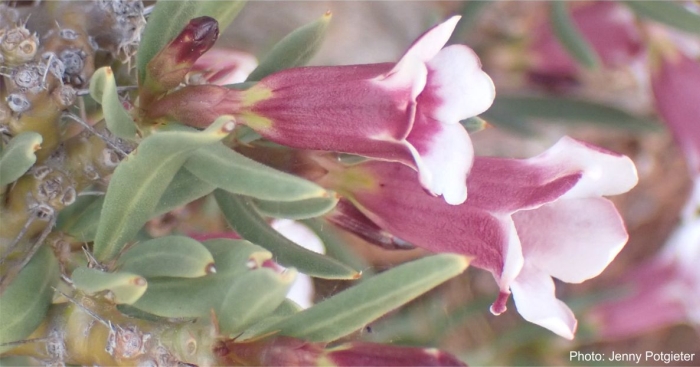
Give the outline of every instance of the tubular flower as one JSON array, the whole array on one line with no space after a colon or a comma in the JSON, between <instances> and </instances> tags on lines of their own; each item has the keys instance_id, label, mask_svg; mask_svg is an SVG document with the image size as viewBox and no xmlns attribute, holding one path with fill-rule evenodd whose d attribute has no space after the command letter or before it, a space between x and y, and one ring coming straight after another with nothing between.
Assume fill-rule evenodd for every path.
<instances>
[{"instance_id":1,"label":"tubular flower","mask_svg":"<svg viewBox=\"0 0 700 367\"><path fill-rule=\"evenodd\" d=\"M564 138L541 155L525 160L477 157L467 182L471 194L464 204L455 206L445 204L442 200L426 195L416 182L412 171L401 165L375 161L342 168L335 163L323 163L330 172L319 181L345 196L368 218L381 228L416 246L435 252L452 252L474 256L473 265L491 271L499 284L501 293L491 309L494 314L504 313L507 299L512 290L517 310L527 320L549 329L565 338L572 338L577 322L570 309L555 297L553 277L569 283L578 283L600 274L627 242L628 235L614 204L600 196L624 193L637 184L636 169L629 158L584 144L569 138Z\"/></svg>"},{"instance_id":2,"label":"tubular flower","mask_svg":"<svg viewBox=\"0 0 700 367\"><path fill-rule=\"evenodd\" d=\"M465 180L473 161L473 150L470 138L458 121L479 114L489 108L495 96L492 80L482 71L478 57L465 45L453 45L443 48L460 17L452 17L419 37L397 63L389 63L345 66L292 68L270 75L246 91L233 90L211 85L186 87L158 101L146 112L150 118L171 117L192 126L205 126L222 114L234 114L239 122L247 125L269 140L295 148L352 153L384 160L400 162L418 171L421 184L434 195L442 195L449 204L463 203L467 196Z\"/></svg>"}]
</instances>

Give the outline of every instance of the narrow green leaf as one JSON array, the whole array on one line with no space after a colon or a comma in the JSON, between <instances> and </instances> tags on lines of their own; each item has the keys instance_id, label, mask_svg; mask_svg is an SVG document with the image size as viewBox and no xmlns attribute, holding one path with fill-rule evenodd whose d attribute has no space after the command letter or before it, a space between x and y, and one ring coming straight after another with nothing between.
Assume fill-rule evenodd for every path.
<instances>
[{"instance_id":1,"label":"narrow green leaf","mask_svg":"<svg viewBox=\"0 0 700 367\"><path fill-rule=\"evenodd\" d=\"M637 14L643 17L651 19L670 26L680 30L696 34L700 34L700 14L695 13L687 9L681 4L676 2L665 0L659 1L622 1Z\"/></svg>"},{"instance_id":2,"label":"narrow green leaf","mask_svg":"<svg viewBox=\"0 0 700 367\"><path fill-rule=\"evenodd\" d=\"M304 220L300 222L309 227L322 241L326 250L326 255L338 260L345 264L347 264L354 269L361 270L362 277L357 280L360 282L365 281L374 275L374 271L369 263L355 252L350 244L341 237L340 230L332 224L320 218Z\"/></svg>"},{"instance_id":3,"label":"narrow green leaf","mask_svg":"<svg viewBox=\"0 0 700 367\"><path fill-rule=\"evenodd\" d=\"M194 153L185 164L185 168L201 180L227 191L266 200L279 201L295 201L326 196L327 191L315 184L302 178L273 169L244 156L221 144L216 144L200 149Z\"/></svg>"},{"instance_id":4,"label":"narrow green leaf","mask_svg":"<svg viewBox=\"0 0 700 367\"><path fill-rule=\"evenodd\" d=\"M133 140L135 138L137 130L136 125L130 115L124 108L120 100L117 92L116 83L113 73L110 67L102 67L96 71L91 78L89 90L93 99L102 105L103 114L108 129L117 136L121 138Z\"/></svg>"},{"instance_id":5,"label":"narrow green leaf","mask_svg":"<svg viewBox=\"0 0 700 367\"><path fill-rule=\"evenodd\" d=\"M268 327L290 316L303 310L303 308L287 297L283 301L273 312L263 319L246 328L245 330L237 336L237 340L244 341L259 335L261 335L264 330L268 330Z\"/></svg>"},{"instance_id":6,"label":"narrow green leaf","mask_svg":"<svg viewBox=\"0 0 700 367\"><path fill-rule=\"evenodd\" d=\"M493 106L483 116L490 122L496 125L504 125L508 127L523 128L531 131L532 127L526 124L527 120L534 119L564 124L584 124L595 125L606 128L641 132L658 131L662 126L659 122L648 118L636 116L615 107L578 99L565 97L542 95L501 95L496 97Z\"/></svg>"},{"instance_id":7,"label":"narrow green leaf","mask_svg":"<svg viewBox=\"0 0 700 367\"><path fill-rule=\"evenodd\" d=\"M284 69L301 66L305 65L315 54L319 49L325 37L327 27L331 19L331 13L327 12L322 17L315 21L299 28L290 33L277 43L265 56L260 62L257 68L248 76L247 81L258 81L266 76Z\"/></svg>"},{"instance_id":8,"label":"narrow green leaf","mask_svg":"<svg viewBox=\"0 0 700 367\"><path fill-rule=\"evenodd\" d=\"M459 12L462 17L451 37L448 43L450 44L459 43L463 43L462 36L474 26L479 18L480 15L485 7L491 3L491 1L483 0L470 0L465 2Z\"/></svg>"},{"instance_id":9,"label":"narrow green leaf","mask_svg":"<svg viewBox=\"0 0 700 367\"><path fill-rule=\"evenodd\" d=\"M327 213L334 208L338 201L337 197L333 195L329 197L315 198L291 202L267 201L265 200L253 199L256 208L262 215L275 218L284 218L297 220L313 218L323 215Z\"/></svg>"},{"instance_id":10,"label":"narrow green leaf","mask_svg":"<svg viewBox=\"0 0 700 367\"><path fill-rule=\"evenodd\" d=\"M245 1L230 0L226 1L206 0L196 1L161 1L157 3L150 16L146 27L142 36L136 62L139 80L144 81L146 66L151 59L180 32L191 19L203 16L208 16L217 20L221 33L233 21L245 4Z\"/></svg>"},{"instance_id":11,"label":"narrow green leaf","mask_svg":"<svg viewBox=\"0 0 700 367\"><path fill-rule=\"evenodd\" d=\"M9 285L0 296L0 344L26 339L43 321L51 303L53 294L52 287L58 278L58 263L49 246L43 246ZM15 347L13 346L0 346L0 354Z\"/></svg>"},{"instance_id":12,"label":"narrow green leaf","mask_svg":"<svg viewBox=\"0 0 700 367\"><path fill-rule=\"evenodd\" d=\"M84 196L79 196L75 202L61 211L58 216L56 227L60 230L74 237L76 240L84 242L92 242L95 237L105 196L101 195L86 195Z\"/></svg>"},{"instance_id":13,"label":"narrow green leaf","mask_svg":"<svg viewBox=\"0 0 700 367\"><path fill-rule=\"evenodd\" d=\"M72 274L71 278L76 288L90 295L105 291L110 291L114 297L113 302L120 304L133 304L143 295L147 288L148 284L146 279L136 274L121 272L108 273L82 266L75 269Z\"/></svg>"},{"instance_id":14,"label":"narrow green leaf","mask_svg":"<svg viewBox=\"0 0 700 367\"><path fill-rule=\"evenodd\" d=\"M242 237L256 244L263 246L274 254L276 261L285 266L295 268L302 272L311 276L328 279L355 279L361 276L358 272L331 258L311 251L289 240L268 225L265 219L255 210L251 199L239 196L218 189L213 192L216 199L229 224Z\"/></svg>"},{"instance_id":15,"label":"narrow green leaf","mask_svg":"<svg viewBox=\"0 0 700 367\"><path fill-rule=\"evenodd\" d=\"M233 281L228 289L220 307L217 311L217 315L221 332L226 335L233 335L244 331L246 327L267 317L284 301L297 273L294 269L288 269L280 275L271 269L262 268L244 274Z\"/></svg>"},{"instance_id":16,"label":"narrow green leaf","mask_svg":"<svg viewBox=\"0 0 700 367\"><path fill-rule=\"evenodd\" d=\"M0 154L0 187L15 181L30 169L36 161L35 151L39 149L43 139L39 133L28 131L19 134L12 138L9 143Z\"/></svg>"},{"instance_id":17,"label":"narrow green leaf","mask_svg":"<svg viewBox=\"0 0 700 367\"><path fill-rule=\"evenodd\" d=\"M165 236L137 244L125 251L120 257L117 263L119 271L138 274L146 278L157 277L183 277L187 278L200 277L215 272L214 260L211 254L202 244L189 237L181 236Z\"/></svg>"},{"instance_id":18,"label":"narrow green leaf","mask_svg":"<svg viewBox=\"0 0 700 367\"><path fill-rule=\"evenodd\" d=\"M573 20L570 16L567 9L567 3L563 1L552 1L550 4L550 20L555 34L561 43L570 55L581 64L589 69L596 69L600 63L598 55L588 42L578 30Z\"/></svg>"},{"instance_id":19,"label":"narrow green leaf","mask_svg":"<svg viewBox=\"0 0 700 367\"><path fill-rule=\"evenodd\" d=\"M349 334L396 308L412 300L445 281L461 273L467 268L469 261L463 256L451 254L439 254L403 264L373 277L357 285L268 327L267 332L278 331L282 334L314 342L329 342Z\"/></svg>"},{"instance_id":20,"label":"narrow green leaf","mask_svg":"<svg viewBox=\"0 0 700 367\"><path fill-rule=\"evenodd\" d=\"M177 173L172 180L163 194L154 211L151 217L159 216L192 202L212 192L216 187L198 178L183 167Z\"/></svg>"},{"instance_id":21,"label":"narrow green leaf","mask_svg":"<svg viewBox=\"0 0 700 367\"><path fill-rule=\"evenodd\" d=\"M150 279L147 291L133 306L145 312L164 317L194 317L207 316L212 309L219 309L224 297L234 280L253 269L262 268L263 262L271 258L271 254L260 247L243 240L216 239L203 242L203 244L214 257L217 273L197 278L156 278Z\"/></svg>"},{"instance_id":22,"label":"narrow green leaf","mask_svg":"<svg viewBox=\"0 0 700 367\"><path fill-rule=\"evenodd\" d=\"M175 175L190 155L197 149L220 140L232 130L233 124L229 117L224 116L219 118L208 128L202 132L177 131L157 132L145 139L114 171L107 191L95 240L94 253L98 260L104 261L112 258L125 246L126 242L132 239L154 211L162 195Z\"/></svg>"}]
</instances>

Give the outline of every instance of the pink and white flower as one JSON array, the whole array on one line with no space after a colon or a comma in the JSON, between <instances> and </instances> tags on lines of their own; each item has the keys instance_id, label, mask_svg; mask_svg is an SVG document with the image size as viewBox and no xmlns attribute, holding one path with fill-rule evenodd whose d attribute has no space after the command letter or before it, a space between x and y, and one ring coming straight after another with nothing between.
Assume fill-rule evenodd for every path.
<instances>
[{"instance_id":1,"label":"pink and white flower","mask_svg":"<svg viewBox=\"0 0 700 367\"><path fill-rule=\"evenodd\" d=\"M434 27L418 38L397 63L340 66L291 68L268 76L246 91L231 90L212 85L185 87L153 104L145 114L150 118L169 116L192 126L205 126L222 114L231 114L269 140L295 148L344 152L385 160L400 162L418 171L421 185L434 195L442 195L449 204L463 203L467 196L465 181L473 161L473 150L470 138L458 121L479 114L489 108L495 96L494 86L487 74L483 72L478 58L471 49L463 45L451 45L444 48L459 19L457 15Z\"/></svg>"},{"instance_id":2,"label":"pink and white flower","mask_svg":"<svg viewBox=\"0 0 700 367\"><path fill-rule=\"evenodd\" d=\"M578 283L596 276L604 270L626 243L628 236L623 223L613 204L600 196L622 194L637 184L636 169L629 158L564 137L555 145L539 156L523 160L477 157L467 182L471 194L464 204L453 206L426 194L416 182L413 172L405 166L377 161L342 168L332 163L325 164L330 172L318 182L345 196L368 218L381 228L416 246L435 252L452 252L475 256L472 265L491 271L499 284L500 295L492 307L492 313L504 312L507 299L512 290L518 311L527 320L549 329L565 338L573 338L577 322L570 309L555 297L553 277L569 283Z\"/></svg>"}]
</instances>

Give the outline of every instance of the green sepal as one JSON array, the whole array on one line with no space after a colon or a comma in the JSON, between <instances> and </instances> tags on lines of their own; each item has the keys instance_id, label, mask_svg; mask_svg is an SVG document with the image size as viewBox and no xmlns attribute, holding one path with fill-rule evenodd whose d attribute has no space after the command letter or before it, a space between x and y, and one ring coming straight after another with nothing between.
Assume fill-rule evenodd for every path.
<instances>
[{"instance_id":1,"label":"green sepal","mask_svg":"<svg viewBox=\"0 0 700 367\"><path fill-rule=\"evenodd\" d=\"M466 257L453 254L438 254L403 264L373 277L315 305L269 326L259 334L274 332L314 342L330 342L353 332L394 309L412 300L445 281L461 273L467 268L469 261Z\"/></svg>"},{"instance_id":2,"label":"green sepal","mask_svg":"<svg viewBox=\"0 0 700 367\"><path fill-rule=\"evenodd\" d=\"M291 202L268 201L264 200L254 199L253 202L256 208L262 215L275 218L284 218L296 220L314 218L325 214L332 210L336 205L338 201L338 197L334 195L327 197L315 198Z\"/></svg>"},{"instance_id":3,"label":"green sepal","mask_svg":"<svg viewBox=\"0 0 700 367\"><path fill-rule=\"evenodd\" d=\"M95 240L94 253L98 260L103 261L111 259L131 240L151 216L172 179L190 155L199 148L219 141L232 131L234 125L229 116L221 116L203 132L176 131L156 132L144 140L114 171L107 191Z\"/></svg>"},{"instance_id":4,"label":"green sepal","mask_svg":"<svg viewBox=\"0 0 700 367\"><path fill-rule=\"evenodd\" d=\"M119 271L138 274L146 278L159 277L180 277L189 278L200 277L215 272L214 260L210 252L199 242L189 237L181 236L165 236L137 244L127 249L119 258L116 265Z\"/></svg>"},{"instance_id":5,"label":"green sepal","mask_svg":"<svg viewBox=\"0 0 700 367\"><path fill-rule=\"evenodd\" d=\"M109 130L118 137L131 140L135 138L137 130L136 125L133 120L120 101L117 91L114 75L110 67L103 67L94 72L91 78L89 89L91 97L96 101L101 104L105 121Z\"/></svg>"},{"instance_id":6,"label":"green sepal","mask_svg":"<svg viewBox=\"0 0 700 367\"><path fill-rule=\"evenodd\" d=\"M215 186L208 183L198 178L183 167L184 168L180 168L169 184L155 208L154 213L150 216L155 217L167 213L177 208L185 205L209 194L215 189Z\"/></svg>"},{"instance_id":7,"label":"green sepal","mask_svg":"<svg viewBox=\"0 0 700 367\"><path fill-rule=\"evenodd\" d=\"M460 124L466 129L469 134L473 134L483 130L489 125L486 121L478 116L474 116L460 121Z\"/></svg>"},{"instance_id":8,"label":"green sepal","mask_svg":"<svg viewBox=\"0 0 700 367\"><path fill-rule=\"evenodd\" d=\"M552 1L550 4L550 20L555 34L566 51L583 66L589 69L595 69L600 65L600 61L598 55L592 47L579 31L567 10L567 6L566 2L560 1Z\"/></svg>"},{"instance_id":9,"label":"green sepal","mask_svg":"<svg viewBox=\"0 0 700 367\"><path fill-rule=\"evenodd\" d=\"M260 62L256 69L248 76L247 81L258 81L266 76L284 69L301 66L305 65L316 53L319 49L325 37L327 27L332 17L329 11L320 18L295 30L286 36L275 45L265 56Z\"/></svg>"},{"instance_id":10,"label":"green sepal","mask_svg":"<svg viewBox=\"0 0 700 367\"><path fill-rule=\"evenodd\" d=\"M225 335L234 335L244 331L246 327L267 317L277 309L285 299L288 292L292 285L297 273L295 269L288 269L280 274L271 269L261 268L246 273L236 278L228 289L220 307L217 311L220 331Z\"/></svg>"},{"instance_id":11,"label":"green sepal","mask_svg":"<svg viewBox=\"0 0 700 367\"><path fill-rule=\"evenodd\" d=\"M307 249L289 240L271 227L255 208L252 199L232 194L218 189L213 192L217 202L230 226L242 237L256 244L263 246L274 254L276 261L285 266L296 268L301 272L311 276L328 279L355 279L361 276L358 272L332 258L317 253Z\"/></svg>"},{"instance_id":12,"label":"green sepal","mask_svg":"<svg viewBox=\"0 0 700 367\"><path fill-rule=\"evenodd\" d=\"M42 246L16 277L0 295L0 344L0 354L13 349L13 345L2 345L2 344L25 339L39 326L44 319L52 300L53 292L52 288L58 278L59 269L58 263L49 246Z\"/></svg>"},{"instance_id":13,"label":"green sepal","mask_svg":"<svg viewBox=\"0 0 700 367\"><path fill-rule=\"evenodd\" d=\"M192 19L207 15L217 20L221 33L233 21L245 4L245 1L215 1L197 0L199 1L165 1L157 2L149 18L141 39L140 45L136 57L136 63L139 81L145 80L146 66L155 55L175 38L188 23Z\"/></svg>"},{"instance_id":14,"label":"green sepal","mask_svg":"<svg viewBox=\"0 0 700 367\"><path fill-rule=\"evenodd\" d=\"M651 19L670 26L680 30L696 34L700 34L700 15L686 8L680 3L664 0L659 1L622 1L637 14L643 17Z\"/></svg>"},{"instance_id":15,"label":"green sepal","mask_svg":"<svg viewBox=\"0 0 700 367\"><path fill-rule=\"evenodd\" d=\"M328 195L326 190L315 184L302 178L273 169L244 156L221 144L216 144L196 151L185 164L185 168L201 180L227 191L266 200L283 201L295 201Z\"/></svg>"},{"instance_id":16,"label":"green sepal","mask_svg":"<svg viewBox=\"0 0 700 367\"><path fill-rule=\"evenodd\" d=\"M244 240L215 239L202 243L214 257L217 273L195 278L154 278L149 280L149 287L146 293L133 306L143 311L162 317L197 317L208 316L212 309L219 310L225 296L235 280L253 269L262 268L263 262L269 260L272 256L269 252Z\"/></svg>"},{"instance_id":17,"label":"green sepal","mask_svg":"<svg viewBox=\"0 0 700 367\"><path fill-rule=\"evenodd\" d=\"M33 166L36 161L36 157L35 152L39 149L43 139L41 134L31 131L27 131L19 134L12 138L9 143L0 154L0 187L15 181L27 172Z\"/></svg>"},{"instance_id":18,"label":"green sepal","mask_svg":"<svg viewBox=\"0 0 700 367\"><path fill-rule=\"evenodd\" d=\"M64 209L58 214L56 228L72 236L77 240L83 242L92 242L95 237L103 204L105 199L104 195L86 195L82 196L78 196L76 201L72 204Z\"/></svg>"},{"instance_id":19,"label":"green sepal","mask_svg":"<svg viewBox=\"0 0 700 367\"><path fill-rule=\"evenodd\" d=\"M116 272L110 273L90 268L84 266L80 266L73 271L71 278L76 288L90 295L106 291L110 291L113 297L111 300L117 304L132 304L138 300L144 293L148 286L146 279L139 275L126 272Z\"/></svg>"}]
</instances>

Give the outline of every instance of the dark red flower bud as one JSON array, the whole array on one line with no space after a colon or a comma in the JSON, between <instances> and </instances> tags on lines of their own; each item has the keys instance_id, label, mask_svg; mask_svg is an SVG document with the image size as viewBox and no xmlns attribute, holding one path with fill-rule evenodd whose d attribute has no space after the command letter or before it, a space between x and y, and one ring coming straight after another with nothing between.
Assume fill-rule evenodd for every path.
<instances>
[{"instance_id":1,"label":"dark red flower bud","mask_svg":"<svg viewBox=\"0 0 700 367\"><path fill-rule=\"evenodd\" d=\"M181 83L196 61L200 57L213 46L219 35L218 21L210 17L204 16L191 20L184 28L181 33L166 46L148 63L146 74L142 96L147 98L158 95L176 87ZM147 102L142 99L142 103Z\"/></svg>"}]
</instances>

